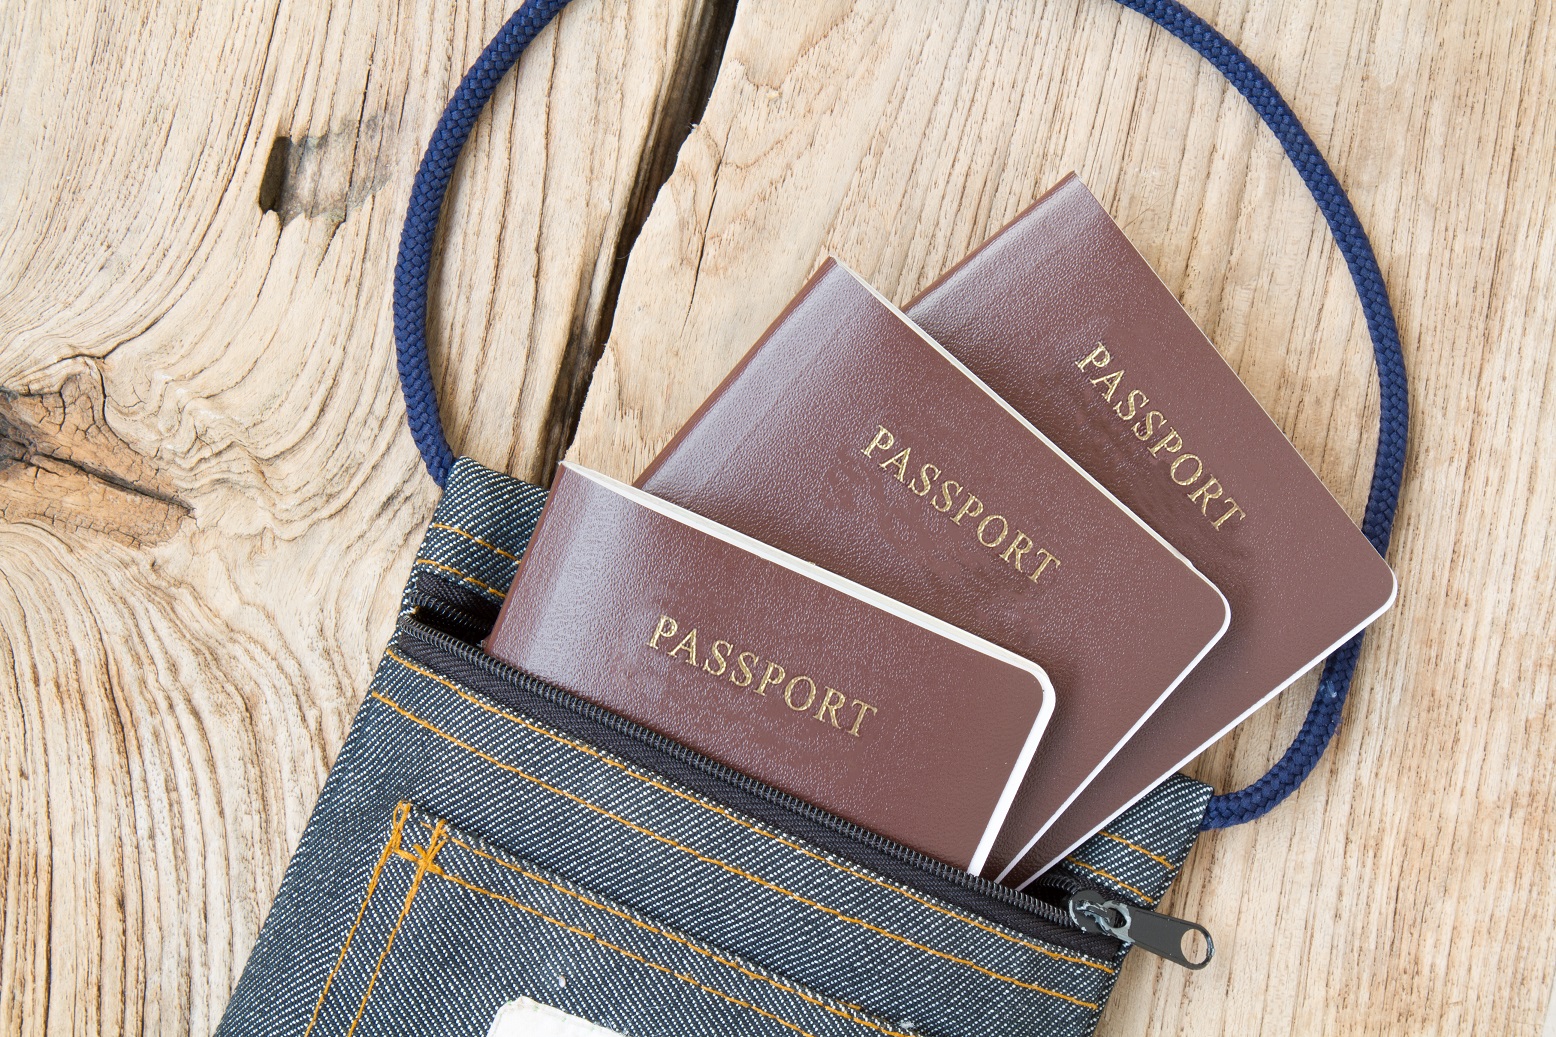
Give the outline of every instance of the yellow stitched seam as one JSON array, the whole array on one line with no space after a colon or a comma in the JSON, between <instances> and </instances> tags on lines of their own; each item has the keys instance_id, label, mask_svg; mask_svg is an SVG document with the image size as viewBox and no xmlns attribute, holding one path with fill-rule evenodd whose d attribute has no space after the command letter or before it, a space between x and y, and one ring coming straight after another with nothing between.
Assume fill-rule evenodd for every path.
<instances>
[{"instance_id":1,"label":"yellow stitched seam","mask_svg":"<svg viewBox=\"0 0 1556 1037\"><path fill-rule=\"evenodd\" d=\"M518 561L520 557L460 528L446 524L434 522L429 524L429 528L437 529L454 533L467 539L502 556L514 561Z\"/></svg>"},{"instance_id":2,"label":"yellow stitched seam","mask_svg":"<svg viewBox=\"0 0 1556 1037\"><path fill-rule=\"evenodd\" d=\"M405 821L409 816L410 804L402 802L396 806L390 836L379 859L372 872L358 911L337 958L336 963L327 977L319 995L304 1036L308 1037L316 1023L325 996L339 970L379 879L383 867L389 858L398 848Z\"/></svg>"},{"instance_id":3,"label":"yellow stitched seam","mask_svg":"<svg viewBox=\"0 0 1556 1037\"><path fill-rule=\"evenodd\" d=\"M1109 873L1084 862L1073 856L1066 858L1067 862L1099 876L1111 882L1144 900L1148 901L1152 899L1148 894L1114 876Z\"/></svg>"},{"instance_id":4,"label":"yellow stitched seam","mask_svg":"<svg viewBox=\"0 0 1556 1037\"><path fill-rule=\"evenodd\" d=\"M500 598L504 597L506 592L491 586L476 578L455 568L426 557L417 557L415 564L427 565L442 571L447 572Z\"/></svg>"},{"instance_id":5,"label":"yellow stitched seam","mask_svg":"<svg viewBox=\"0 0 1556 1037\"><path fill-rule=\"evenodd\" d=\"M441 873L442 878L471 891L487 896L593 942L632 960L683 981L705 992L712 994L738 1006L746 1008L806 1037L814 1037L809 1032L771 1012L705 984L693 976L679 972L617 945L597 935L545 914L539 910L463 879L443 869ZM869 1020L856 1018L822 1001L739 965L709 954L715 960L737 970L750 977L770 984L820 1007L843 1019L877 1031L889 1037L911 1037L911 1035L883 1027ZM665 937L671 935L645 925L642 926ZM698 953L707 953L683 941L679 941ZM574 894L551 883L545 883L570 895ZM603 906L584 899L587 904L606 910ZM636 924L641 924L627 916L623 916Z\"/></svg>"},{"instance_id":6,"label":"yellow stitched seam","mask_svg":"<svg viewBox=\"0 0 1556 1037\"><path fill-rule=\"evenodd\" d=\"M444 823L440 821L434 829L426 847L415 847L413 855L417 868L403 902L402 908L376 964L355 1016L347 1032L347 1037L352 1037L362 1017L381 970L390 952L400 927L408 913L424 877L430 869L436 867L434 863L437 854L447 842L448 836ZM406 856L396 842L394 853L401 856Z\"/></svg>"},{"instance_id":7,"label":"yellow stitched seam","mask_svg":"<svg viewBox=\"0 0 1556 1037\"><path fill-rule=\"evenodd\" d=\"M853 922L871 931L897 939L914 948L978 970L992 976L1032 990L1071 1001L1087 1007L1097 1007L1067 995L993 972L965 959L955 958L883 930L867 922L844 915L837 910L795 894L789 893L796 900L846 922ZM575 897L590 905L619 916L626 920L679 942L677 938L639 922L632 917L586 899L546 879L454 838L453 842L468 851L533 880L549 886L566 895ZM782 893L788 892L761 879L725 865L730 870L761 885ZM722 863L696 854L688 849L666 840L671 845L690 852L699 859L716 864ZM691 950L702 952L688 944Z\"/></svg>"},{"instance_id":8,"label":"yellow stitched seam","mask_svg":"<svg viewBox=\"0 0 1556 1037\"><path fill-rule=\"evenodd\" d=\"M677 942L685 942L682 938L666 933L662 933L628 914L624 914L606 905L597 904L593 901L548 879L501 859L455 837L450 837L449 842L471 853L489 860L504 868L546 885L568 896L621 917L635 925L646 928ZM834 996L832 1000L862 1015L867 1013L863 1006L843 1000ZM687 942L688 948L700 954L708 953ZM424 820L420 825L430 831L435 827ZM723 961L715 956L714 960ZM401 851L400 856L407 856ZM441 870L433 873L442 874Z\"/></svg>"},{"instance_id":9,"label":"yellow stitched seam","mask_svg":"<svg viewBox=\"0 0 1556 1037\"><path fill-rule=\"evenodd\" d=\"M538 874L509 863L456 839L450 840L472 853L589 906L619 918L637 927L681 945L695 953L740 972L750 978L764 982L854 1022L880 1029L869 1021L854 1019L822 1002L769 977L749 970L738 962L727 959L694 944L686 938L659 928L628 913L592 899ZM848 1006L861 1013L859 1006Z\"/></svg>"},{"instance_id":10,"label":"yellow stitched seam","mask_svg":"<svg viewBox=\"0 0 1556 1037\"><path fill-rule=\"evenodd\" d=\"M1005 932L940 906L926 898L821 855L731 814L727 811L635 771L589 746L555 734L539 726L509 714L471 695L445 678L406 659L389 649L386 654L403 666L443 685L474 705L554 741L595 757L639 781L698 806L758 835L772 840L795 852L911 900L936 912L1002 939L1058 960L1078 964L1110 974L1116 971L1113 967L1083 958L1064 954ZM710 858L704 859L758 882L764 881ZM883 935L917 946L907 939L880 929ZM799 897L780 887L771 887L787 896ZM696 851L671 843L695 856ZM433 727L435 732L454 741L451 737ZM398 704L382 700L398 709Z\"/></svg>"},{"instance_id":11,"label":"yellow stitched seam","mask_svg":"<svg viewBox=\"0 0 1556 1037\"><path fill-rule=\"evenodd\" d=\"M1159 863L1171 871L1176 870L1176 866L1169 860L1137 844L1115 834L1104 830L1099 834L1141 854L1154 861Z\"/></svg>"},{"instance_id":12,"label":"yellow stitched seam","mask_svg":"<svg viewBox=\"0 0 1556 1037\"><path fill-rule=\"evenodd\" d=\"M1090 1008L1097 1006L1000 973L974 962L918 943L794 894L730 865L705 856L664 836L613 813L576 795L551 785L509 764L503 762L465 743L375 691L372 696L417 724L472 754L525 780L670 847L824 911L846 922L856 924L927 954L967 967L1000 981L1063 999Z\"/></svg>"}]
</instances>

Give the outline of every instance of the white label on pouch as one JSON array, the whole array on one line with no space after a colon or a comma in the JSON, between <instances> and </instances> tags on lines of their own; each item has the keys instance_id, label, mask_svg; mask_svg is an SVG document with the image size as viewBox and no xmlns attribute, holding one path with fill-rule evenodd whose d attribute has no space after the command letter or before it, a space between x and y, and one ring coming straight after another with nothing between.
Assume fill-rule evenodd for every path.
<instances>
[{"instance_id":1,"label":"white label on pouch","mask_svg":"<svg viewBox=\"0 0 1556 1037\"><path fill-rule=\"evenodd\" d=\"M501 1006L494 1019L487 1037L622 1037L615 1031L606 1029L580 1017L574 1016L527 998L521 998Z\"/></svg>"}]
</instances>

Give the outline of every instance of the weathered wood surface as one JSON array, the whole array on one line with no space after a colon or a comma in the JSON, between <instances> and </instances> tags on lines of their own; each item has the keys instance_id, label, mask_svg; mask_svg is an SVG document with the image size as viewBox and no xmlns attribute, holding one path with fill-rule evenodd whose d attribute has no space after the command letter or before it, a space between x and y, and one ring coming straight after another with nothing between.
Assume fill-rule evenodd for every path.
<instances>
[{"instance_id":1,"label":"weathered wood surface","mask_svg":"<svg viewBox=\"0 0 1556 1037\"><path fill-rule=\"evenodd\" d=\"M1553 44L1549 4L1397 3L1208 4L1201 11L1236 39L1284 89L1335 166L1372 234L1398 310L1413 383L1415 432L1394 554L1403 594L1367 645L1345 727L1306 789L1258 825L1205 837L1168 904L1217 934L1219 959L1197 975L1135 955L1103 1023L1105 1033L1531 1033L1541 1027L1556 960L1547 932L1555 915L1552 735L1553 478L1556 220ZM573 451L576 459L624 477L640 469L829 251L901 303L1072 168L1092 187L1353 515L1365 499L1378 402L1368 342L1346 269L1296 174L1247 105L1189 50L1132 13L1092 0L974 5L785 3L744 0L708 107L638 239ZM1194 770L1223 789L1255 778L1290 741L1311 694L1309 678L1208 755Z\"/></svg>"},{"instance_id":2,"label":"weathered wood surface","mask_svg":"<svg viewBox=\"0 0 1556 1037\"><path fill-rule=\"evenodd\" d=\"M399 220L420 149L458 76L507 13L408 2L51 5L28 0L0 7L0 791L4 812L0 1032L210 1031L220 1012L387 633L415 542L436 498L403 427L392 357L388 287ZM592 359L609 330L572 456L620 476L634 475L830 250L902 301L1070 169L1080 171L1352 514L1364 500L1377 403L1364 327L1343 265L1295 174L1246 105L1186 48L1104 0L967 5L742 1L702 121L674 154L720 40L720 3L578 0L504 85L460 169L436 288L432 340L455 448L520 475L543 475L565 444ZM1227 0L1198 7L1266 68L1324 147L1372 234L1399 313L1413 383L1415 435L1394 553L1403 595L1368 644L1346 726L1306 789L1259 825L1205 837L1169 903L1218 934L1217 964L1194 976L1135 957L1102 1025L1105 1033L1539 1032L1556 979L1552 722L1553 478L1556 212L1552 11L1534 0L1259 5ZM1309 679L1208 755L1196 772L1224 787L1256 777L1298 725Z\"/></svg>"},{"instance_id":3,"label":"weathered wood surface","mask_svg":"<svg viewBox=\"0 0 1556 1037\"><path fill-rule=\"evenodd\" d=\"M446 97L509 12L508 5L352 0L338 3L0 4L0 506L0 729L4 942L0 965L0 1033L212 1031L388 634L413 551L437 497L405 429L393 357L389 286L410 180ZM578 4L530 50L522 77L505 81L462 166L433 310L452 436L494 464L535 476L562 445L556 425L576 368L597 348L623 228L693 76L704 5L693 0Z\"/></svg>"}]
</instances>

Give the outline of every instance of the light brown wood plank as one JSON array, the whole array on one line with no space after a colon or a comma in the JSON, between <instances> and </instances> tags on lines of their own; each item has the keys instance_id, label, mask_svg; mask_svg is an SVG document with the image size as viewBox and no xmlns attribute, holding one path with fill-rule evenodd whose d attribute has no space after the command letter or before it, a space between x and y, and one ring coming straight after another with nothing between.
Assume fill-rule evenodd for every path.
<instances>
[{"instance_id":1,"label":"light brown wood plank","mask_svg":"<svg viewBox=\"0 0 1556 1037\"><path fill-rule=\"evenodd\" d=\"M1412 381L1414 433L1394 552L1402 597L1368 641L1345 726L1305 790L1257 825L1204 837L1167 905L1210 926L1221 951L1212 969L1194 975L1135 956L1102 1025L1104 1033L1534 1033L1547 1017L1556 957L1547 933L1553 912L1552 608L1556 553L1549 527L1556 494L1552 271L1556 266L1551 8L1526 1L1257 4L1225 0L1197 6L1266 68L1326 151L1371 232L1398 311ZM1369 344L1346 269L1301 181L1249 107L1188 49L1134 14L1096 0L930 7L868 0L803 5L744 0L712 98L638 239L572 457L630 479L722 377L829 251L902 302L1072 168L1086 179L1350 512L1359 517L1369 479L1378 405ZM1258 777L1291 739L1314 687L1309 676L1192 768L1224 790Z\"/></svg>"},{"instance_id":2,"label":"light brown wood plank","mask_svg":"<svg viewBox=\"0 0 1556 1037\"><path fill-rule=\"evenodd\" d=\"M49 5L33 0L0 9L0 432L0 802L5 814L0 1026L7 1032L212 1029L382 644L415 541L435 498L403 429L390 348L387 287L397 227L421 145L458 75L506 14L364 1L348 5ZM1395 553L1403 597L1367 649L1347 725L1307 790L1255 827L1205 837L1169 905L1212 926L1222 951L1212 971L1191 976L1136 959L1122 980L1104 1032L1534 1032L1549 1016L1551 883L1552 503L1553 159L1550 11L1531 2L1254 5L1229 0L1200 8L1269 70L1328 152L1373 235L1399 311L1413 380L1416 433ZM1298 180L1244 104L1180 44L1100 0L987 4L944 14L919 5L744 2L717 90L634 254L575 454L617 475L634 475L829 250L903 300L1072 167L1082 173L1354 515L1364 500L1376 403L1365 336L1346 274ZM459 173L434 311L434 344L455 446L522 475L544 473L612 304L613 254L708 29L700 3L634 4L622 11L584 0L504 87ZM1206 757L1196 771L1226 788L1261 773L1300 721L1308 680Z\"/></svg>"},{"instance_id":3,"label":"light brown wood plank","mask_svg":"<svg viewBox=\"0 0 1556 1037\"><path fill-rule=\"evenodd\" d=\"M400 222L421 150L458 78L510 12L510 5L351 0L342 3L56 4L28 0L0 6L0 657L0 930L0 1032L211 1032L388 634L414 547L437 499L405 428L393 357L389 291ZM618 246L659 152L672 146L710 26L701 0L655 0L622 6L586 0L566 11L502 85L461 166L434 300L433 345L455 444L490 464L539 475L568 423L565 386L598 346Z\"/></svg>"}]
</instances>

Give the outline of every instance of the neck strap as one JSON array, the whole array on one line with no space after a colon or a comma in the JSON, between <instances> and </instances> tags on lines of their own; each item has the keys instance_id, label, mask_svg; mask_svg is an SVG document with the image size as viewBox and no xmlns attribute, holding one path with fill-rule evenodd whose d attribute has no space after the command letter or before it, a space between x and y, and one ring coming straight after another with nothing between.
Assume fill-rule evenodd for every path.
<instances>
[{"instance_id":1,"label":"neck strap","mask_svg":"<svg viewBox=\"0 0 1556 1037\"><path fill-rule=\"evenodd\" d=\"M1175 0L1117 0L1172 33L1212 64L1248 101L1278 139L1321 209L1356 285L1374 350L1380 393L1380 424L1373 477L1361 529L1381 555L1387 552L1401 483L1408 430L1408 392L1396 323L1376 257L1352 205L1324 157L1285 100L1258 67L1224 36ZM431 138L414 181L401 239L394 284L394 325L399 371L411 433L433 479L442 486L455 459L442 427L428 361L426 337L427 292L439 215L457 160L476 121L500 81L530 43L570 0L526 0L486 47L456 89ZM1337 728L1363 640L1359 633L1328 657L1310 710L1298 735L1279 762L1266 775L1243 790L1211 798L1203 823L1204 828L1223 828L1262 816L1297 789L1319 760Z\"/></svg>"}]
</instances>

